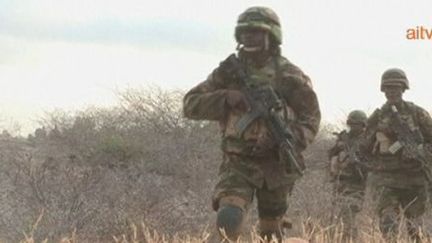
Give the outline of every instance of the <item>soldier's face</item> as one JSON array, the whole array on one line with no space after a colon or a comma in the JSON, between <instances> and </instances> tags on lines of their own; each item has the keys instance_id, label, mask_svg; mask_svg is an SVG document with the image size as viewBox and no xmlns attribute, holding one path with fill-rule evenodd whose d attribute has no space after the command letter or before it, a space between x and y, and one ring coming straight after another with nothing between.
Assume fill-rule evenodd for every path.
<instances>
[{"instance_id":1,"label":"soldier's face","mask_svg":"<svg viewBox=\"0 0 432 243\"><path fill-rule=\"evenodd\" d=\"M350 132L357 134L362 132L364 128L364 125L361 123L351 123L349 124L350 130Z\"/></svg>"},{"instance_id":2,"label":"soldier's face","mask_svg":"<svg viewBox=\"0 0 432 243\"><path fill-rule=\"evenodd\" d=\"M402 95L404 91L404 88L401 86L396 86L391 85L393 86L387 86L383 87L383 91L385 94L388 103L392 104L399 103L401 100L402 102Z\"/></svg>"},{"instance_id":3,"label":"soldier's face","mask_svg":"<svg viewBox=\"0 0 432 243\"><path fill-rule=\"evenodd\" d=\"M268 35L267 31L260 29L249 28L244 30L240 33L240 42L243 46L243 50L247 51L248 52L255 52L263 50L266 48Z\"/></svg>"}]
</instances>

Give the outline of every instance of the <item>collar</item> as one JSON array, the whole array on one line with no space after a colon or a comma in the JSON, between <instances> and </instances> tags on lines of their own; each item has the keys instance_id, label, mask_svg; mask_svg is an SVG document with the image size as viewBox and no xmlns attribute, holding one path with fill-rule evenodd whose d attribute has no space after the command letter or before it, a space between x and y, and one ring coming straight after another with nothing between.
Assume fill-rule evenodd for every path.
<instances>
[{"instance_id":1,"label":"collar","mask_svg":"<svg viewBox=\"0 0 432 243\"><path fill-rule=\"evenodd\" d=\"M364 128L363 130L358 132L359 133L354 133L351 129L348 133L348 136L351 138L357 138L361 136L361 134L365 133L364 132Z\"/></svg>"},{"instance_id":2,"label":"collar","mask_svg":"<svg viewBox=\"0 0 432 243\"><path fill-rule=\"evenodd\" d=\"M250 65L254 67L258 67L259 68L265 66L271 61L273 56L267 51L266 53L258 54L254 55L256 56L251 56L245 53L244 51L240 50L238 54L239 57L241 61L245 63L246 65Z\"/></svg>"},{"instance_id":3,"label":"collar","mask_svg":"<svg viewBox=\"0 0 432 243\"><path fill-rule=\"evenodd\" d=\"M407 106L406 102L403 99L402 101L396 104L394 104L398 110L398 111L402 111L406 110ZM384 112L392 112L391 110L391 106L394 105L387 102L382 106L381 110Z\"/></svg>"}]
</instances>

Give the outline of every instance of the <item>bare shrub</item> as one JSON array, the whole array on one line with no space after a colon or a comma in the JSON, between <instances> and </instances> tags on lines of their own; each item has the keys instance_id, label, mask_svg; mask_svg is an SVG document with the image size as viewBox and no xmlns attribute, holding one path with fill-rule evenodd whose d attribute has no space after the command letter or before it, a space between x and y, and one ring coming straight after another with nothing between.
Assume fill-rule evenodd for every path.
<instances>
[{"instance_id":1,"label":"bare shrub","mask_svg":"<svg viewBox=\"0 0 432 243\"><path fill-rule=\"evenodd\" d=\"M119 94L120 102L118 106L110 108L99 108L91 107L82 111L68 112L57 110L47 114L40 122L40 127L27 140L19 141L15 139L2 142L1 153L2 176L1 181L3 195L0 202L1 238L10 241L17 241L30 223L44 210L44 215L33 238L37 240L48 239L58 239L75 231L78 239L83 235L86 239L101 240L121 232L132 222L143 221L150 225L171 233L181 230L195 230L207 223L208 200L219 157L217 148L216 127L212 123L194 122L183 119L180 105L182 93L178 91L170 91L154 90L129 90ZM188 221L197 219L197 224L191 225Z\"/></svg>"},{"instance_id":2,"label":"bare shrub","mask_svg":"<svg viewBox=\"0 0 432 243\"><path fill-rule=\"evenodd\" d=\"M182 117L181 105L182 91L170 91L154 88L132 89L119 92L119 102L116 106L108 108L91 107L81 111L69 112L58 110L45 114L37 131L26 139L6 135L0 137L0 241L17 242L24 237L29 242L34 241L95 242L113 241L113 235L116 242L162 242L166 239L171 242L175 239L179 242L202 241L203 231L213 226L214 215L210 208L211 195L222 156L219 147L218 127L216 123L190 121ZM319 242L339 242L329 236L329 230L340 227L334 218L338 209L334 204L331 186L327 177L326 150L332 145L334 137L330 133L338 129L330 124L324 124L314 143L304 153L308 169L303 178L298 181L289 201L290 207L287 214L295 226L288 234ZM373 239L380 243L371 198L364 203L364 211L357 217L363 239ZM130 227L137 222L144 222L145 226L140 233ZM425 220L426 229L431 228L431 220ZM251 217L250 224L255 225L256 215ZM33 224L39 219L36 231L32 230ZM157 234L147 229L157 229ZM404 232L400 239L407 239Z\"/></svg>"}]
</instances>

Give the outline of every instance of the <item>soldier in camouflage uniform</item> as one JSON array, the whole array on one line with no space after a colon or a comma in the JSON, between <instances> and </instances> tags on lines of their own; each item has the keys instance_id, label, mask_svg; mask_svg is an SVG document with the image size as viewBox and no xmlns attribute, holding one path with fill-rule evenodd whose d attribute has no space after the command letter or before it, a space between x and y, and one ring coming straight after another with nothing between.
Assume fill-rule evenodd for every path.
<instances>
[{"instance_id":1,"label":"soldier in camouflage uniform","mask_svg":"<svg viewBox=\"0 0 432 243\"><path fill-rule=\"evenodd\" d=\"M282 219L287 209L287 198L300 174L295 172L291 164L280 161L278 146L270 134L263 118L256 118L242 133L235 125L250 109L250 103L242 91L244 84L233 74L227 61L223 61L204 81L189 91L184 98L184 115L189 118L200 120L213 120L219 122L222 138L223 161L219 171L219 180L215 188L213 199L213 207L217 214L217 227L224 230L231 240L238 239L247 211L255 195L258 201L259 223L259 231L262 236L269 237L274 234L281 240L282 234ZM279 18L271 9L263 7L251 7L239 16L235 32L235 37L238 43L238 53L235 58L244 65L249 78L247 85L253 89L268 87L277 93L280 105L277 114L293 132L295 141L296 160L302 163L303 159L300 153L311 143L317 133L320 121L320 112L317 98L308 76L279 53L282 36Z\"/></svg>"},{"instance_id":2,"label":"soldier in camouflage uniform","mask_svg":"<svg viewBox=\"0 0 432 243\"><path fill-rule=\"evenodd\" d=\"M378 196L377 210L380 220L380 230L389 241L394 241L402 215L407 219L407 228L410 236L414 241L419 241L418 228L419 230L418 220L425 210L427 177L425 171L424 164L418 155L427 153L429 145L432 141L432 120L428 112L411 102L404 101L401 96L409 87L407 76L402 70L395 68L384 71L381 81L381 90L385 95L387 102L379 109L375 110L368 120L366 134L367 141L366 146L366 151L373 159L373 169L369 176ZM409 146L400 146L402 140L401 129L397 129L398 124L404 124L408 131L418 135L418 142L413 153Z\"/></svg>"},{"instance_id":3,"label":"soldier in camouflage uniform","mask_svg":"<svg viewBox=\"0 0 432 243\"><path fill-rule=\"evenodd\" d=\"M355 224L355 216L360 211L365 192L367 174L365 160L360 154L359 146L364 138L364 131L366 126L367 116L363 111L355 110L349 113L346 123L349 128L349 132L345 130L337 134L337 139L335 144L328 152L330 163L330 176L334 185L334 189L338 203L341 207L337 218L340 220L343 226L342 231L342 238L344 242L356 238L357 232Z\"/></svg>"}]
</instances>

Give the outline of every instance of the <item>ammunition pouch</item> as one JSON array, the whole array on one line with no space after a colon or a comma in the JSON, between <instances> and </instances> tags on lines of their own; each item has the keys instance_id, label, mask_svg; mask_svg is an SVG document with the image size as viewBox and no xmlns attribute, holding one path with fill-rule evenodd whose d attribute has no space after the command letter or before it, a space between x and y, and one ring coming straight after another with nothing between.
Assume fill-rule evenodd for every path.
<instances>
[{"instance_id":1,"label":"ammunition pouch","mask_svg":"<svg viewBox=\"0 0 432 243\"><path fill-rule=\"evenodd\" d=\"M401 155L379 155L377 161L377 165L375 168L376 171L404 171L408 170L413 172L422 170L422 167L421 162L412 159L408 160L402 159Z\"/></svg>"},{"instance_id":2,"label":"ammunition pouch","mask_svg":"<svg viewBox=\"0 0 432 243\"><path fill-rule=\"evenodd\" d=\"M258 141L245 141L241 139L233 138L225 138L222 142L222 149L225 153L229 153L241 155L251 157L260 157L258 158L270 157L274 158L278 156L278 149L276 145L270 147L261 145L256 142Z\"/></svg>"},{"instance_id":3,"label":"ammunition pouch","mask_svg":"<svg viewBox=\"0 0 432 243\"><path fill-rule=\"evenodd\" d=\"M389 138L385 134L381 132L377 132L376 135L376 142L374 148L374 153L381 154L390 154L390 152L389 150L392 144L392 143Z\"/></svg>"}]
</instances>

